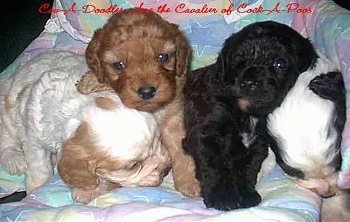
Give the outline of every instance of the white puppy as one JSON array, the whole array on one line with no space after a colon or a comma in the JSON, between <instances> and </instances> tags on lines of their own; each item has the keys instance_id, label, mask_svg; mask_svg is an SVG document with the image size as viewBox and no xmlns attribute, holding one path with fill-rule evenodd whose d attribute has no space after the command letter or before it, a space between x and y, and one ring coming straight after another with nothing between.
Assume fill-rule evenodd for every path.
<instances>
[{"instance_id":1,"label":"white puppy","mask_svg":"<svg viewBox=\"0 0 350 222\"><path fill-rule=\"evenodd\" d=\"M77 190L73 197L78 200L86 201L114 187L125 186L151 186L160 184L171 163L168 153L161 144L158 126L152 114L138 111L125 107L117 95L108 91L86 95L81 95L77 90L75 84L88 71L84 56L77 55L69 52L49 52L40 55L20 67L17 72L0 82L0 162L6 171L12 174L26 173L26 189L27 193L39 187L49 179L58 161L60 161L59 172L66 183ZM81 182L79 175L92 175ZM66 154L61 157L61 152Z\"/></svg>"}]
</instances>

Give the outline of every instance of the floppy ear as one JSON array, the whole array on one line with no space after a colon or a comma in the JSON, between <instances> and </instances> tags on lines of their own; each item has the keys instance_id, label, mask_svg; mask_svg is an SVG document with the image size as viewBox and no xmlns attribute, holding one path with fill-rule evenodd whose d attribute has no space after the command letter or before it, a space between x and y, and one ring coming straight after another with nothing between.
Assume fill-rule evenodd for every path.
<instances>
[{"instance_id":1,"label":"floppy ear","mask_svg":"<svg viewBox=\"0 0 350 222\"><path fill-rule=\"evenodd\" d=\"M107 82L107 81L103 72L101 61L100 49L101 45L101 41L103 32L102 29L98 29L100 30L95 31L89 44L87 47L85 55L87 63L92 73L96 75L98 81L101 83Z\"/></svg>"},{"instance_id":2,"label":"floppy ear","mask_svg":"<svg viewBox=\"0 0 350 222\"><path fill-rule=\"evenodd\" d=\"M85 152L85 148L84 144L78 142L82 141L79 136L75 135L73 138L66 141L62 150L62 153L59 159L57 166L59 175L68 186L77 188L94 189L98 184L98 180L97 176L94 171L93 166L89 161L88 155ZM81 128L83 127L79 126L76 132L82 131L81 133L88 134Z\"/></svg>"},{"instance_id":3,"label":"floppy ear","mask_svg":"<svg viewBox=\"0 0 350 222\"><path fill-rule=\"evenodd\" d=\"M191 48L188 42L183 33L178 30L178 26L177 25L173 25L178 31L177 30L177 34L175 38L176 50L176 70L177 76L182 76L187 72L188 64L189 61L191 56Z\"/></svg>"}]
</instances>

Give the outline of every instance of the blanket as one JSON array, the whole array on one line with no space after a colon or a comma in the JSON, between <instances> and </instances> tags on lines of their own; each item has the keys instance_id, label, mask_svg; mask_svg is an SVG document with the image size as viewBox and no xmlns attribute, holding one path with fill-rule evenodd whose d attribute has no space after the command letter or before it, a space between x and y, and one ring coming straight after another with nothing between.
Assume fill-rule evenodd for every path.
<instances>
[{"instance_id":1,"label":"blanket","mask_svg":"<svg viewBox=\"0 0 350 222\"><path fill-rule=\"evenodd\" d=\"M280 168L276 166L273 171L263 178L257 186L258 191L263 197L262 203L258 206L247 209L241 209L228 212L223 212L213 209L206 209L204 204L202 198L189 198L182 195L174 189L171 174L167 176L161 186L157 187L153 187L121 188L110 192L95 199L86 205L74 202L71 197L70 190L64 183L56 172L48 182L21 201L4 204L0 205L0 221L176 221L213 220L221 221L225 219L243 221L250 220L257 221L261 220L276 221L317 221L321 203L321 199L315 194L298 186L285 177ZM0 170L0 186L8 189L13 188L22 189L23 176L9 176ZM14 182L10 186L10 181Z\"/></svg>"},{"instance_id":2,"label":"blanket","mask_svg":"<svg viewBox=\"0 0 350 222\"><path fill-rule=\"evenodd\" d=\"M102 26L110 15L112 9L135 7L140 7L157 10L159 6L166 5L171 11L160 14L166 19L178 24L189 40L193 49L192 69L204 66L214 62L223 42L228 36L254 21L275 20L290 25L312 41L317 49L336 62L344 76L347 92L347 116L350 121L350 12L339 7L329 0L193 0L175 1L161 0L156 1L150 0L139 1L131 0L55 0L51 17L46 24L45 29L23 52L11 65L0 74L0 79L15 73L18 66L47 50L67 50L83 55L94 30ZM176 191L170 173L159 187L125 188L114 190L95 199L87 205L73 202L69 188L65 185L56 172L48 182L21 201L0 205L0 221L148 221L185 221L200 220L221 221L225 220L250 221L272 220L281 221L318 221L322 199L315 194L296 185L287 178L279 167L275 166L256 186L258 191L262 196L262 202L256 207L223 212L205 207L202 198L188 198ZM341 187L350 188L350 124L347 123L343 134L342 153L343 160L341 173L337 182ZM24 189L25 175L16 176L5 174L0 165L0 197ZM204 8L212 8L212 11L201 12ZM39 9L45 14L45 6Z\"/></svg>"}]
</instances>

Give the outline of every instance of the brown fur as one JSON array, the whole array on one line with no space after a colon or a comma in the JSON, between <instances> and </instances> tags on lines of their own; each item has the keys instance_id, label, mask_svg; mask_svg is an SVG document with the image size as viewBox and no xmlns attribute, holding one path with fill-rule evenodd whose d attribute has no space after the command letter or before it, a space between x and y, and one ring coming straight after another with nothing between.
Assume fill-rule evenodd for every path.
<instances>
[{"instance_id":1,"label":"brown fur","mask_svg":"<svg viewBox=\"0 0 350 222\"><path fill-rule=\"evenodd\" d=\"M111 170L115 170L123 167L123 163L109 157L101 151L90 135L92 133L87 123L82 123L78 128L74 136L65 142L60 159L58 163L58 172L66 184L71 187L74 187L74 199L83 202L87 202L103 193L118 187L120 184L109 182L100 177L96 174L96 170L101 168L107 168ZM104 190L100 188L107 188Z\"/></svg>"},{"instance_id":2,"label":"brown fur","mask_svg":"<svg viewBox=\"0 0 350 222\"><path fill-rule=\"evenodd\" d=\"M82 93L84 94L88 94L84 92L93 92L108 91L112 91L114 90L110 86L103 83L99 83L96 77L93 73L89 72L83 76L77 84L77 90Z\"/></svg>"},{"instance_id":3,"label":"brown fur","mask_svg":"<svg viewBox=\"0 0 350 222\"><path fill-rule=\"evenodd\" d=\"M166 21L154 13L136 13L131 9L118 14L114 14L104 26L95 32L86 51L86 58L89 67L98 80L97 89L101 89L101 85L111 86L118 94L125 105L143 111L154 112L162 131L162 139L172 158L172 169L175 188L185 195L190 196L199 196L200 190L198 182L195 178L193 159L184 153L181 143L184 136L183 115L183 97L182 92L191 51L188 42L177 26ZM138 94L139 87L153 87L157 89L156 94L150 99L142 99ZM86 94L97 90L92 83L90 87L80 87L80 81L77 88L81 93ZM165 53L169 56L166 61L159 60L158 55ZM121 70L114 66L119 62L123 62L124 66ZM96 80L90 80L91 82L96 84Z\"/></svg>"},{"instance_id":4,"label":"brown fur","mask_svg":"<svg viewBox=\"0 0 350 222\"><path fill-rule=\"evenodd\" d=\"M116 103L110 99L103 97L97 97L95 100L96 106L101 108L104 109L108 110L112 110L116 108L117 108Z\"/></svg>"}]
</instances>

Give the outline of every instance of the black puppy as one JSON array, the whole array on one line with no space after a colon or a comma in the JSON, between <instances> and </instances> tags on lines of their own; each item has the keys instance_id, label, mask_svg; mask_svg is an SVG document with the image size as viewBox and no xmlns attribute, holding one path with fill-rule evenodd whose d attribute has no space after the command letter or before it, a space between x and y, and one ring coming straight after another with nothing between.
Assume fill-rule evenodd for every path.
<instances>
[{"instance_id":1,"label":"black puppy","mask_svg":"<svg viewBox=\"0 0 350 222\"><path fill-rule=\"evenodd\" d=\"M222 210L249 207L257 205L261 199L255 188L257 175L268 151L266 123L267 115L280 105L289 90L295 83L300 73L305 71L315 59L315 52L308 40L300 36L297 32L285 25L270 21L265 21L249 25L227 39L219 56L216 63L189 73L184 89L185 103L185 119L186 137L183 142L183 147L194 159L196 166L196 176L200 183L202 195L206 206Z\"/></svg>"}]
</instances>

